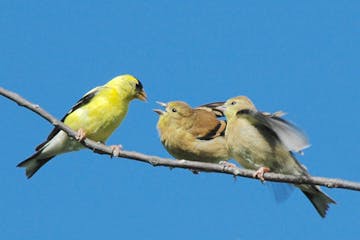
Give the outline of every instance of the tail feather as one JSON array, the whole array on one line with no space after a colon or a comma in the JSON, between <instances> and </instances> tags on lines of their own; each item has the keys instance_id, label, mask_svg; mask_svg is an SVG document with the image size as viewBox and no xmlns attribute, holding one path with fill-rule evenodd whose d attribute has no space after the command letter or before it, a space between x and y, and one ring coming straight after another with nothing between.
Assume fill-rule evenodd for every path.
<instances>
[{"instance_id":1,"label":"tail feather","mask_svg":"<svg viewBox=\"0 0 360 240\"><path fill-rule=\"evenodd\" d=\"M321 191L319 187L311 185L301 185L300 188L301 190L310 201L320 215L320 216L324 218L329 207L329 204L335 204L336 202L323 192Z\"/></svg>"},{"instance_id":2,"label":"tail feather","mask_svg":"<svg viewBox=\"0 0 360 240\"><path fill-rule=\"evenodd\" d=\"M53 156L45 158L38 158L41 152L39 152L41 151L37 152L33 155L27 159L18 164L17 167L22 167L26 168L26 175L28 179L32 177L39 169L51 159L55 156Z\"/></svg>"}]
</instances>

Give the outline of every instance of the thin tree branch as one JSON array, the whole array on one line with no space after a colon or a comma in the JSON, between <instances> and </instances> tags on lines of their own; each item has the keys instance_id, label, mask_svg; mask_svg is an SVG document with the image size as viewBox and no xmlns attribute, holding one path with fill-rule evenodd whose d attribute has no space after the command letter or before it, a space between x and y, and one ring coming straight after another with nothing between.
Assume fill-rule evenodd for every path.
<instances>
[{"instance_id":1,"label":"thin tree branch","mask_svg":"<svg viewBox=\"0 0 360 240\"><path fill-rule=\"evenodd\" d=\"M122 151L115 157L120 157L134 160L150 164L154 166L163 166L173 168L179 168L199 171L202 172L209 172L227 174L235 176L240 176L248 178L253 178L254 171L235 167L229 167L225 165L192 161L184 160L176 160L158 157L130 151ZM358 191L360 191L360 183L340 179L320 177L314 177L296 176L273 173L265 173L264 179L268 181L289 183L296 184L311 184L323 186L330 188L340 188ZM21 106L29 109L42 117L48 121L54 126L59 128L68 134L68 136L75 139L76 137L76 132L44 110L39 106L28 101L17 94L0 87L0 94ZM86 138L85 140L81 142L85 147L90 149L97 153L105 154L113 156L113 149L110 147L98 142L96 142Z\"/></svg>"}]
</instances>

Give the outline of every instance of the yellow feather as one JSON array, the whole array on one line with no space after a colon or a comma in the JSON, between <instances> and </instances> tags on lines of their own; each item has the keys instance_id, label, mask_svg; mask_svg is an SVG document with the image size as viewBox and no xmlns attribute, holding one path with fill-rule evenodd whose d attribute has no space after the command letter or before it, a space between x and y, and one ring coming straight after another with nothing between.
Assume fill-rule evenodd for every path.
<instances>
[{"instance_id":1,"label":"yellow feather","mask_svg":"<svg viewBox=\"0 0 360 240\"><path fill-rule=\"evenodd\" d=\"M65 120L64 123L76 131L82 128L85 132L87 137L95 141L105 142L111 134L119 125L125 116L127 112L128 108L129 100L125 98L121 98L120 94L115 89L107 87L102 87L93 99L86 105L76 110L68 115Z\"/></svg>"},{"instance_id":2,"label":"yellow feather","mask_svg":"<svg viewBox=\"0 0 360 240\"><path fill-rule=\"evenodd\" d=\"M123 75L114 78L103 86L95 88L87 93L68 113L63 119L64 123L74 130L84 133L87 138L96 141L105 142L122 121L127 112L130 101L136 98L146 101L146 94L140 81L130 75ZM36 152L26 160L18 164L18 167L25 167L27 177L29 178L48 161L57 155L68 152L79 150L84 147L80 143L67 137L65 133L55 128L50 134L47 140L36 148Z\"/></svg>"}]
</instances>

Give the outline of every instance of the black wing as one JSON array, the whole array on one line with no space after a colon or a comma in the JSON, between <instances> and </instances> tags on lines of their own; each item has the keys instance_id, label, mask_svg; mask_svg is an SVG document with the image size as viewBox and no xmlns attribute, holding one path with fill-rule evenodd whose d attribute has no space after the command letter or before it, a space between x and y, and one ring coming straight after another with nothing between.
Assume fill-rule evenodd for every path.
<instances>
[{"instance_id":1,"label":"black wing","mask_svg":"<svg viewBox=\"0 0 360 240\"><path fill-rule=\"evenodd\" d=\"M281 141L277 133L273 130L271 126L267 121L266 116L264 115L260 112L253 110L248 109L244 109L237 112L237 116L242 116L242 117L247 119L259 132L267 141L270 145L270 146L275 147L278 143L282 142Z\"/></svg>"},{"instance_id":2,"label":"black wing","mask_svg":"<svg viewBox=\"0 0 360 240\"><path fill-rule=\"evenodd\" d=\"M303 131L296 126L289 122L279 117L275 116L267 117L267 121L275 132L277 133L279 137L282 141L289 151L300 152L304 149L310 146L307 136L303 133Z\"/></svg>"},{"instance_id":3,"label":"black wing","mask_svg":"<svg viewBox=\"0 0 360 240\"><path fill-rule=\"evenodd\" d=\"M97 94L101 87L96 87L87 93L79 100L77 102L67 113L61 120L63 122L69 114L70 114L81 107L89 103L92 98ZM55 127L50 133L48 136L46 141L37 146L35 150L37 151L39 150L55 136L60 130L58 127Z\"/></svg>"},{"instance_id":4,"label":"black wing","mask_svg":"<svg viewBox=\"0 0 360 240\"><path fill-rule=\"evenodd\" d=\"M267 131L271 136L270 132L271 133L275 134L280 141L285 145L289 151L300 152L304 149L310 146L307 138L303 132L297 127L291 123L281 118L275 114L271 115L251 110L243 110L238 112L238 114L247 114L255 119L254 124L257 128L263 131Z\"/></svg>"}]
</instances>

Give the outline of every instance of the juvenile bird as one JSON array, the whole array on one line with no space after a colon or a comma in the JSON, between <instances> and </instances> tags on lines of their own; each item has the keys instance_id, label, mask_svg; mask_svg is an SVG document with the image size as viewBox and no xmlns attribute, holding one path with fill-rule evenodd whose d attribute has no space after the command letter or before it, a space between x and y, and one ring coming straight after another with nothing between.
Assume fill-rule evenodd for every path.
<instances>
[{"instance_id":1,"label":"juvenile bird","mask_svg":"<svg viewBox=\"0 0 360 240\"><path fill-rule=\"evenodd\" d=\"M141 82L131 75L122 75L114 78L103 86L96 87L84 95L61 120L64 123L75 131L77 131L77 140L70 139L65 132L56 127L53 130L49 135L46 141L37 146L34 154L16 166L26 168L26 176L30 178L46 163L55 156L63 153L80 150L84 146L79 142L87 138L96 141L104 143L119 125L127 113L130 101L136 98L145 101L147 97ZM114 147L114 150L119 150Z\"/></svg>"},{"instance_id":2,"label":"juvenile bird","mask_svg":"<svg viewBox=\"0 0 360 240\"><path fill-rule=\"evenodd\" d=\"M216 111L218 110L206 107L192 108L186 103L181 101L173 101L166 103L157 102L166 110L155 109L154 111L159 114L159 118L157 126L161 142L170 154L177 159L183 159L195 161L218 163L222 161L226 161L230 158L227 151L224 135L227 122L217 119Z\"/></svg>"},{"instance_id":3,"label":"juvenile bird","mask_svg":"<svg viewBox=\"0 0 360 240\"><path fill-rule=\"evenodd\" d=\"M263 180L264 173L270 171L278 173L301 176L310 176L307 171L295 158L291 151L300 151L308 145L305 137L298 128L286 121L278 117L270 117L258 111L249 98L243 96L228 99L224 105L224 111L228 122L225 134L229 154L235 159L244 167L250 169L257 170L254 177L258 177ZM328 208L330 203L335 203L335 201L321 191L319 187L315 185L303 184L296 185L306 196L317 210L321 217L325 217Z\"/></svg>"}]
</instances>

